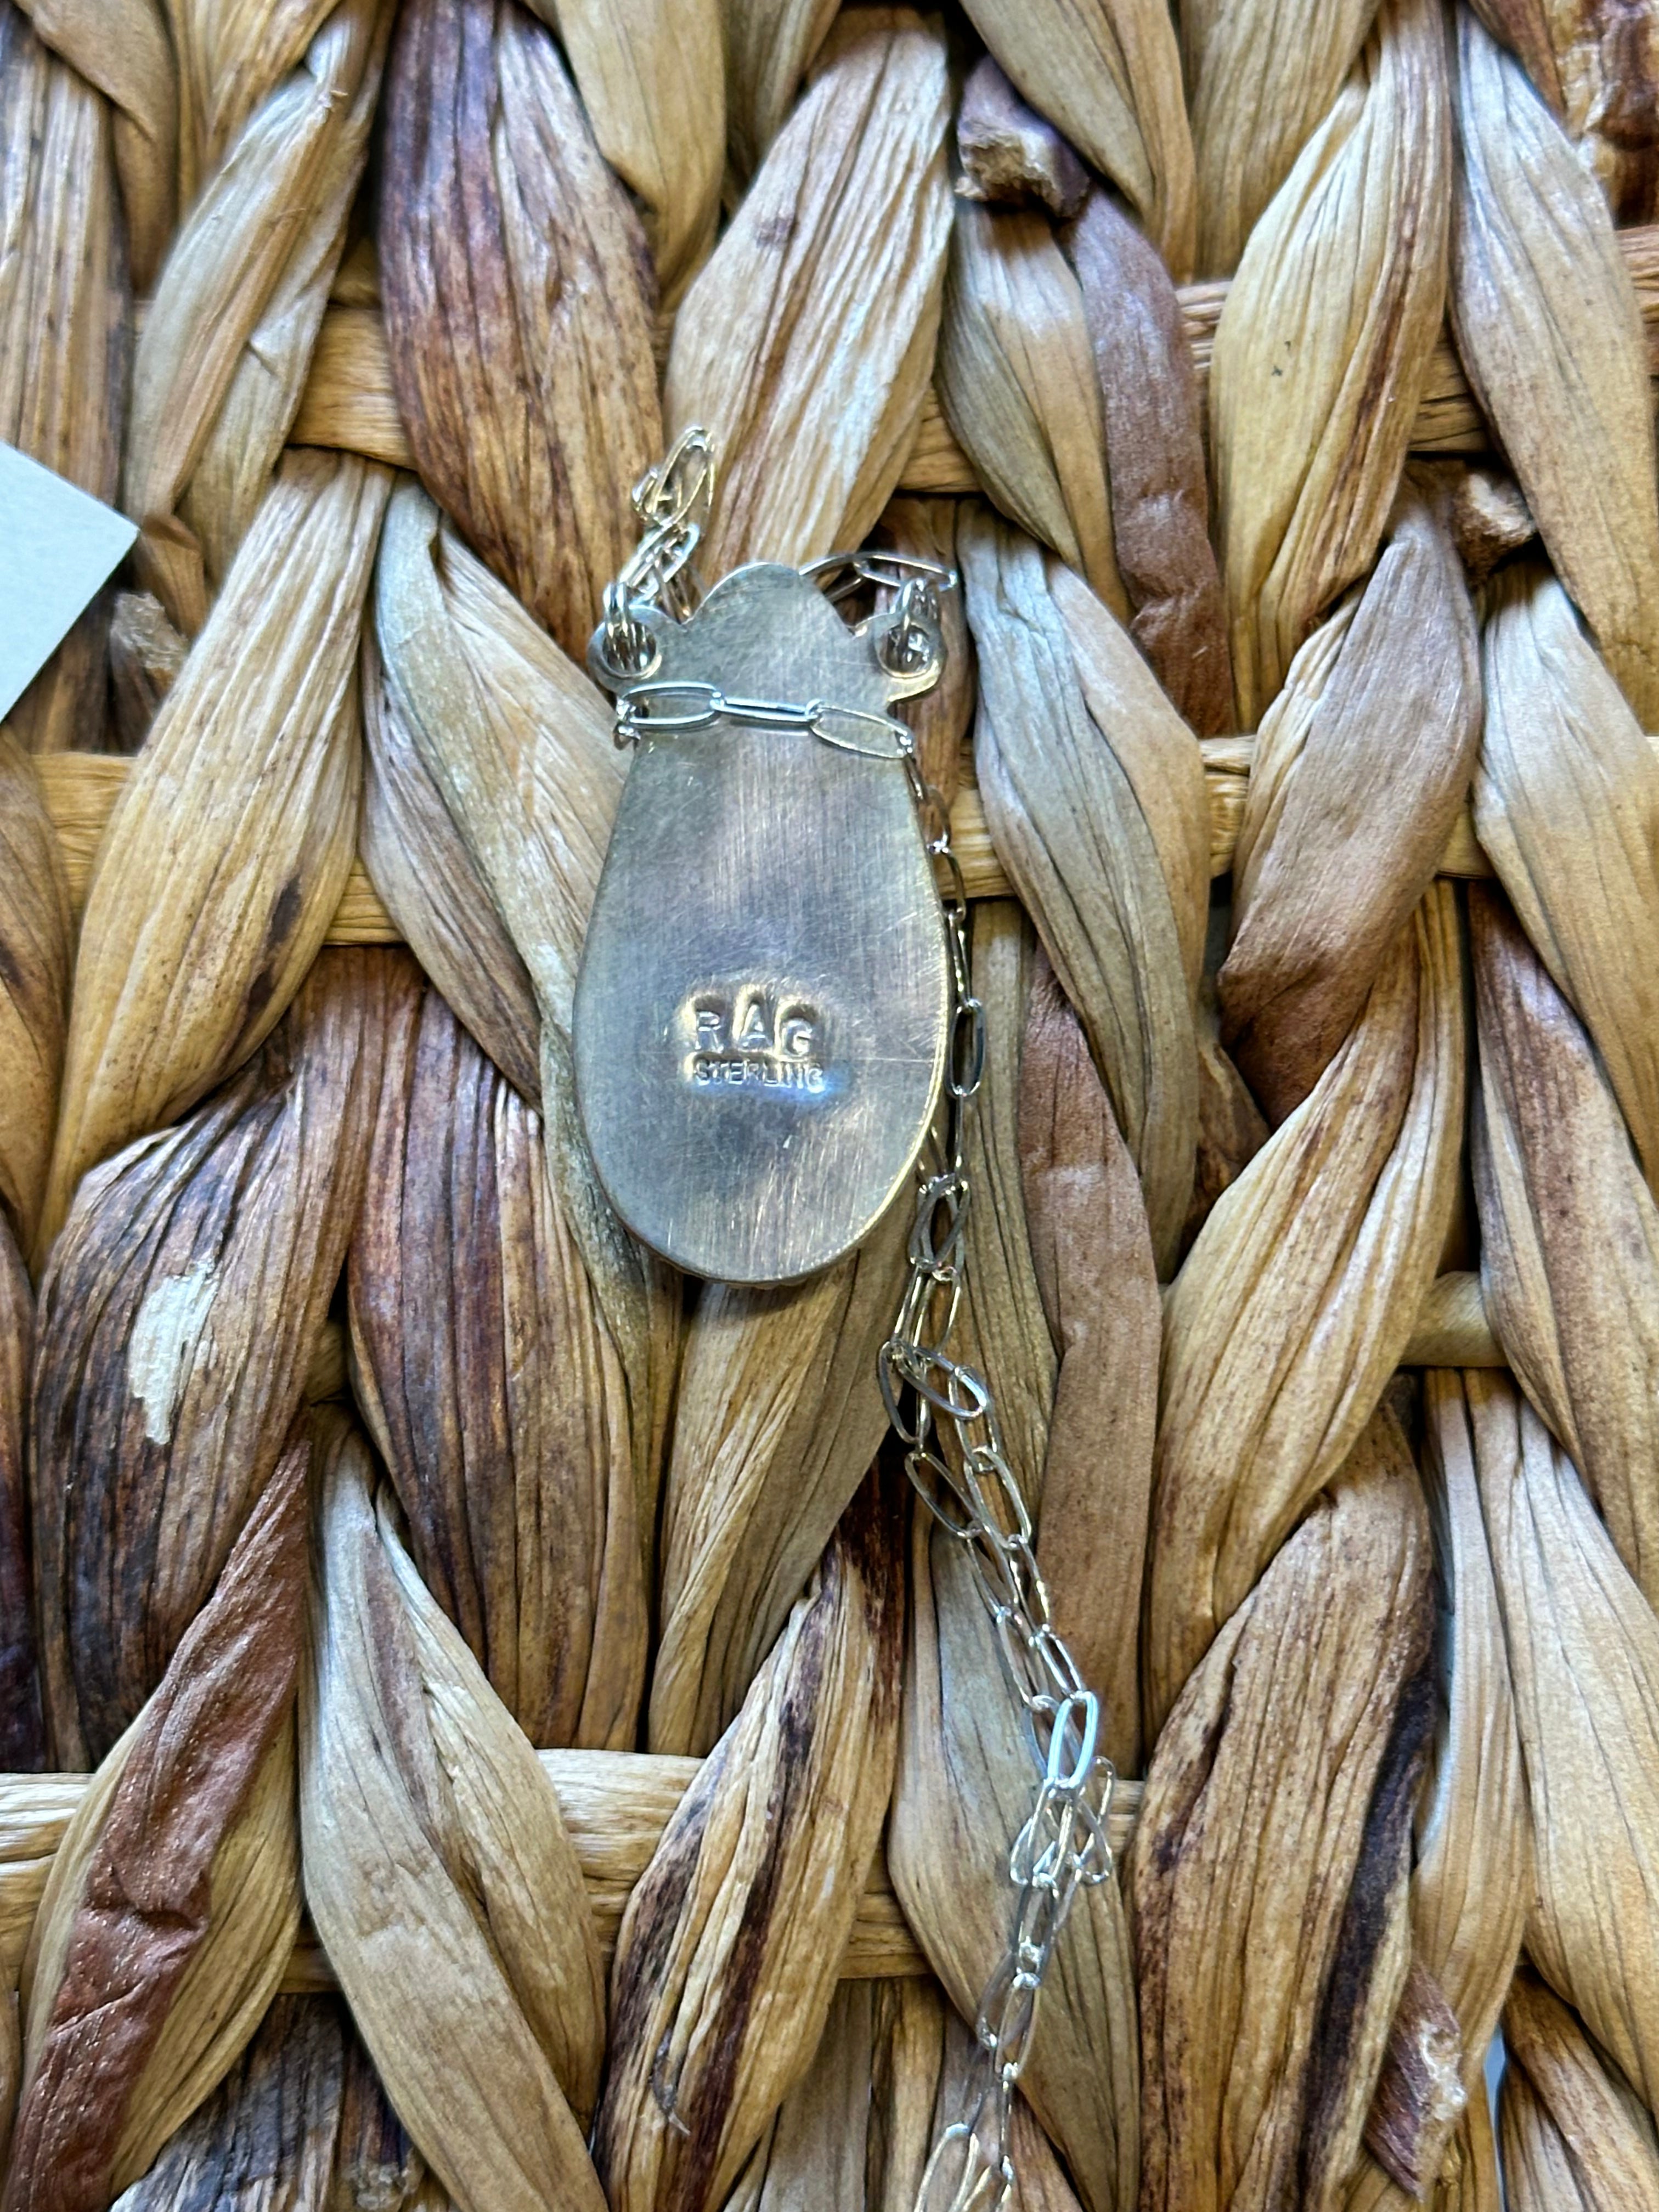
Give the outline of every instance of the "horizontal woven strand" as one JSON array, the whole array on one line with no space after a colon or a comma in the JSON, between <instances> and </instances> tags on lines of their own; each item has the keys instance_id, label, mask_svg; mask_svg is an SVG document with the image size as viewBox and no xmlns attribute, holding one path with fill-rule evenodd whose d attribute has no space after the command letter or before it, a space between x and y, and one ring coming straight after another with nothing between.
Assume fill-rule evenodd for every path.
<instances>
[{"instance_id":1,"label":"horizontal woven strand","mask_svg":"<svg viewBox=\"0 0 1659 2212\"><path fill-rule=\"evenodd\" d=\"M50 814L62 848L72 907L77 920L83 905L99 841L131 764L125 757L71 753L43 756L36 762ZM1210 819L1210 873L1215 878L1230 872L1242 817L1255 739L1224 738L1203 741ZM977 787L964 780L951 812L951 837L970 899L1010 897L1013 892L994 850ZM331 945L389 945L402 942L401 934L381 902L360 858L355 861L325 941ZM1472 817L1466 807L1442 856L1439 874L1464 880L1491 878L1493 869L1474 836Z\"/></svg>"},{"instance_id":2,"label":"horizontal woven strand","mask_svg":"<svg viewBox=\"0 0 1659 2212\"><path fill-rule=\"evenodd\" d=\"M333 305L324 318L290 441L350 450L398 467L415 465L397 406L382 315L373 307ZM1431 356L1411 439L1413 451L1441 456L1487 451L1492 441L1448 332L1443 330ZM911 453L900 478L902 492L963 495L981 489L972 465L952 435L930 386ZM1659 225L1621 230L1617 235L1640 302L1648 343L1650 374L1659 372ZM1214 337L1231 283L1224 279L1178 289L1185 336L1193 353L1201 403L1206 399Z\"/></svg>"},{"instance_id":3,"label":"horizontal woven strand","mask_svg":"<svg viewBox=\"0 0 1659 2212\"><path fill-rule=\"evenodd\" d=\"M538 1754L554 1784L577 1853L607 1967L628 1897L652 1857L669 1819L701 1769L701 1760L666 1755L558 1749ZM0 1960L10 1961L24 1945L58 1846L92 1778L78 1774L0 1777ZM839 1974L843 1980L921 1977L932 1972L894 1894L883 1849L877 1848ZM318 1992L336 1987L327 1960L307 1923L281 1985L287 1993ZM1128 1844L1142 1784L1125 1779L1116 1788L1110 1824L1112 1847L1120 1855Z\"/></svg>"}]
</instances>

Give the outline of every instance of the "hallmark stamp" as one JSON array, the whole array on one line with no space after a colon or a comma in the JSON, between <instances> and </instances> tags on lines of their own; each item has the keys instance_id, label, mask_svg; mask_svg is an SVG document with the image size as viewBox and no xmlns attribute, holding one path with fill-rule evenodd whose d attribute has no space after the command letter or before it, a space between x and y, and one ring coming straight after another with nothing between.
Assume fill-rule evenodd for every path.
<instances>
[{"instance_id":1,"label":"hallmark stamp","mask_svg":"<svg viewBox=\"0 0 1659 2212\"><path fill-rule=\"evenodd\" d=\"M679 1009L679 1024L685 1048L682 1066L684 1078L694 1089L704 1091L726 1087L820 1095L828 1086L828 1074L820 1053L822 1025L816 1010L798 994L772 991L761 985L744 985L731 990L711 988L694 993Z\"/></svg>"}]
</instances>

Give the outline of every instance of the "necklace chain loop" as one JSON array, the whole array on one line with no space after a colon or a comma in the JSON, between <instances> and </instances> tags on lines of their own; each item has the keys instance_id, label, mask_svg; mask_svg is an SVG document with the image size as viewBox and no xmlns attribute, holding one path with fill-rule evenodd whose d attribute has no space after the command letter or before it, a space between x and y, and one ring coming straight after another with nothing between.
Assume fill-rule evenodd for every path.
<instances>
[{"instance_id":1,"label":"necklace chain loop","mask_svg":"<svg viewBox=\"0 0 1659 2212\"><path fill-rule=\"evenodd\" d=\"M940 2132L919 2188L915 2212L1006 2212L1016 2187L1011 2132L1017 2086L1032 2046L1045 1976L1077 1891L1114 1876L1108 1824L1116 1772L1100 1748L1101 1706L1053 1622L1028 1510L1005 1454L994 1396L987 1381L949 1351L966 1283L965 1230L973 1191L967 1157L968 1123L986 1066L986 1010L972 989L967 895L940 793L925 779L908 726L896 720L814 701L802 705L727 697L712 685L649 682L661 648L633 610L641 602L686 620L702 597L691 562L712 507L715 458L707 433L692 427L634 488L633 504L646 530L635 553L607 589L592 653L597 672L617 693L617 742L703 729L724 719L809 731L826 742L902 760L928 851L948 880L941 902L951 963L951 1000L940 1163L923 1167L908 1249L908 1278L893 1331L878 1354L878 1383L915 1490L940 1528L960 1545L994 1632L995 1644L1037 1775L1031 1811L1010 1846L1006 1867L1015 1896L1006 1945L981 1994L976 2025L977 2063L969 2111ZM860 551L831 555L801 569L835 602L865 586L891 594L891 605L866 625L883 665L915 691L938 676L945 659L939 596L957 582L951 570L897 553Z\"/></svg>"},{"instance_id":2,"label":"necklace chain loop","mask_svg":"<svg viewBox=\"0 0 1659 2212\"><path fill-rule=\"evenodd\" d=\"M836 749L883 760L907 759L914 750L914 736L908 725L894 717L817 700L799 703L729 696L714 684L699 681L660 679L634 682L615 694L614 740L620 750L647 738L681 735L702 731L725 721L763 728L803 731Z\"/></svg>"},{"instance_id":3,"label":"necklace chain loop","mask_svg":"<svg viewBox=\"0 0 1659 2212\"><path fill-rule=\"evenodd\" d=\"M1002 1667L1039 1777L1032 1809L1009 1850L1008 1875L1016 1893L1007 1944L981 1994L976 2026L978 2062L970 2110L939 2136L917 2194L915 2212L1003 2212L1015 2193L1012 2132L1015 2090L1030 2050L1044 1978L1077 1890L1111 1879L1115 1870L1107 1828L1116 1772L1100 1748L1101 1706L1052 1620L1028 1510L1005 1454L993 1393L982 1376L951 1358L949 1345L966 1283L965 1229L973 1191L967 1156L967 1121L982 1080L986 1054L986 1010L971 987L967 901L940 795L908 763L930 850L951 873L944 908L953 981L942 1165L923 1170L909 1249L909 1276L893 1332L879 1354L880 1388L915 1489L940 1528L961 1546L993 1626Z\"/></svg>"},{"instance_id":4,"label":"necklace chain loop","mask_svg":"<svg viewBox=\"0 0 1659 2212\"><path fill-rule=\"evenodd\" d=\"M701 595L691 563L712 509L715 477L714 446L706 431L695 424L681 434L661 461L648 468L631 489L631 503L645 530L635 550L605 590L597 649L604 674L622 681L647 676L659 662L660 648L630 610L637 599L660 605L680 620L694 611Z\"/></svg>"}]
</instances>

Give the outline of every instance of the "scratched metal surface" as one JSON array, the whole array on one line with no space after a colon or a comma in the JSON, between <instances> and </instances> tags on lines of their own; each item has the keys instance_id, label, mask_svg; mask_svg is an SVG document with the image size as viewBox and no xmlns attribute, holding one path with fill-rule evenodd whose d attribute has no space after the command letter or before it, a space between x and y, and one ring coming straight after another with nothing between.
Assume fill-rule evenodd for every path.
<instances>
[{"instance_id":1,"label":"scratched metal surface","mask_svg":"<svg viewBox=\"0 0 1659 2212\"><path fill-rule=\"evenodd\" d=\"M641 742L628 779L589 926L574 1011L578 1100L600 1177L620 1215L643 1240L686 1271L737 1282L788 1281L818 1270L861 1240L918 1157L943 1072L949 1006L947 957L936 891L902 765L834 749L808 733L724 723L701 732ZM716 586L689 624L654 620L664 657L654 678L708 682L736 696L886 710L902 689L814 586L791 569L768 564L738 571Z\"/></svg>"}]
</instances>

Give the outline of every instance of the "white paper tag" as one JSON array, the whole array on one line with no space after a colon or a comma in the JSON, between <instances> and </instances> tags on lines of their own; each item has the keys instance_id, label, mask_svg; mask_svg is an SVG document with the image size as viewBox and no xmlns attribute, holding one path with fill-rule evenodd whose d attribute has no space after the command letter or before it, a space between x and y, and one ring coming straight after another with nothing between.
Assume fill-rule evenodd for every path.
<instances>
[{"instance_id":1,"label":"white paper tag","mask_svg":"<svg viewBox=\"0 0 1659 2212\"><path fill-rule=\"evenodd\" d=\"M0 717L9 711L127 551L137 535L137 525L13 447L0 443Z\"/></svg>"}]
</instances>

